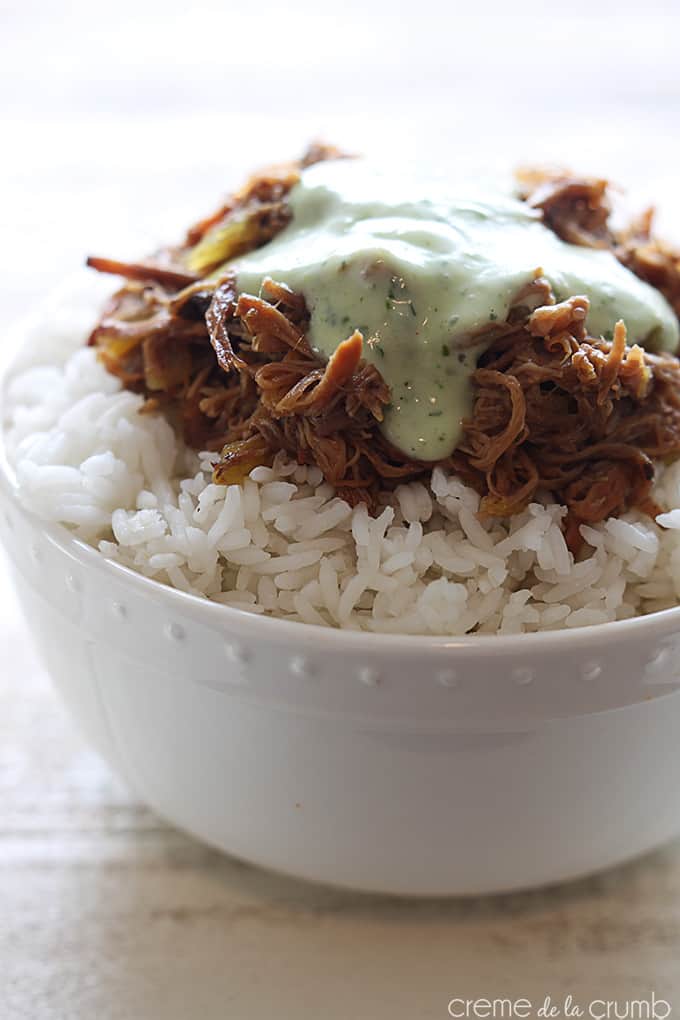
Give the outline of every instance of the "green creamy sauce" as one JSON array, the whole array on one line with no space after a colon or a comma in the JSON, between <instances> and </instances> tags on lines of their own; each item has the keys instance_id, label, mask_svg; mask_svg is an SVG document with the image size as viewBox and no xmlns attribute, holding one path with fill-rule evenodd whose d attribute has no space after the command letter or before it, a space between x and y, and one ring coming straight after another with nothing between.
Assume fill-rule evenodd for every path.
<instances>
[{"instance_id":1,"label":"green creamy sauce","mask_svg":"<svg viewBox=\"0 0 680 1020\"><path fill-rule=\"evenodd\" d=\"M607 334L621 317L627 324L629 339L655 349L675 350L678 343L678 320L661 294L628 271L609 252L578 247L559 240L527 205L496 187L454 189L445 182L384 173L359 159L320 163L307 169L289 195L292 222L269 243L233 263L240 292L257 293L265 276L284 283L305 296L311 315L309 343L326 360L356 327L364 336L364 358L376 365L393 393L382 427L385 436L404 453L427 461L448 457L459 441L462 420L472 407L470 378L483 347L469 338L491 322L504 320L519 290L533 280L538 269L550 281L558 301L576 293L590 298L588 328L593 335Z\"/></svg>"}]
</instances>

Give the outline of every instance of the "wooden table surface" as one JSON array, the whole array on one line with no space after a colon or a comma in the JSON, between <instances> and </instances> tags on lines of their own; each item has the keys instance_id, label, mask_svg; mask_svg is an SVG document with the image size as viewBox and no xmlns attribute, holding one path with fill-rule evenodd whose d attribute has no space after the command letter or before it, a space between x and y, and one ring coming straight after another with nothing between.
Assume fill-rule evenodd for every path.
<instances>
[{"instance_id":1,"label":"wooden table surface","mask_svg":"<svg viewBox=\"0 0 680 1020\"><path fill-rule=\"evenodd\" d=\"M477 15L429 0L419 5L348 0L342 13L300 0L295 16L268 0L259 5L120 3L106 10L81 0L56 5L29 1L19 5L0 2L0 70L3 152L0 168L0 282L5 316L19 315L41 292L80 264L84 251L127 254L179 231L187 217L202 214L246 166L296 152L305 139L319 133L355 149L419 152L488 166L536 157L609 172L663 196L666 221L679 216L680 83L676 47L680 20L670 4L619 2L615 10L578 1L558 12L491 3ZM554 890L476 901L409 902L340 893L287 880L218 855L165 825L126 791L75 732L36 658L0 561L0 1020L265 1020L412 1020L445 1017L452 997L529 997L536 1008L547 994L556 1002L664 998L680 1011L680 847L675 846L597 878Z\"/></svg>"}]
</instances>

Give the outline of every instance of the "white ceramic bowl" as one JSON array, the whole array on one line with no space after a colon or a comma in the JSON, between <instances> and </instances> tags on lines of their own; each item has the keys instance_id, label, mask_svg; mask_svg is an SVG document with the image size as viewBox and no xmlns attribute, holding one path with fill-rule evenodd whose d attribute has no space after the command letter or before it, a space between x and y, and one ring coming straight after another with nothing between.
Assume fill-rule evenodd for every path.
<instances>
[{"instance_id":1,"label":"white ceramic bowl","mask_svg":"<svg viewBox=\"0 0 680 1020\"><path fill-rule=\"evenodd\" d=\"M25 614L52 678L90 741L148 804L172 822L227 852L294 875L359 889L407 894L471 894L527 887L579 876L646 851L680 833L680 608L625 622L553 633L507 637L428 638L344 632L255 616L172 590L109 561L61 526L41 523L19 504L11 470L0 454L0 531Z\"/></svg>"}]
</instances>

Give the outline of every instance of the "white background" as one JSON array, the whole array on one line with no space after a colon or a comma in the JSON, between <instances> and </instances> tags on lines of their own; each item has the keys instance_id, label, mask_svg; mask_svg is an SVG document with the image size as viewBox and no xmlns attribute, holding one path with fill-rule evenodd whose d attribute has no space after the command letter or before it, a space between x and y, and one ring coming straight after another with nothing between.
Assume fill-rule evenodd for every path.
<instances>
[{"instance_id":1,"label":"white background","mask_svg":"<svg viewBox=\"0 0 680 1020\"><path fill-rule=\"evenodd\" d=\"M661 199L665 224L680 224L680 9L676 2L473 3L243 0L239 3L7 1L0 2L0 314L3 324L28 309L92 252L128 256L178 234L188 219L205 213L243 171L259 162L296 155L310 138L319 136L351 149L467 167L551 160L606 174ZM189 1018L370 1020L443 1016L451 995L556 995L640 997L654 988L680 1008L680 857L676 850L559 893L471 904L395 905L319 892L236 865L169 831L119 787L72 731L40 670L0 567L0 1018Z\"/></svg>"},{"instance_id":2,"label":"white background","mask_svg":"<svg viewBox=\"0 0 680 1020\"><path fill-rule=\"evenodd\" d=\"M81 263L84 251L125 248L139 236L156 239L178 231L187 216L209 208L240 171L261 161L293 154L318 134L349 148L472 165L553 159L597 172L606 171L675 203L680 115L680 76L677 53L680 6L672 0L601 2L469 2L337 0L335 4L307 0L209 3L81 0L2 2L0 55L2 251L2 285L16 311L35 298L37 289Z\"/></svg>"}]
</instances>

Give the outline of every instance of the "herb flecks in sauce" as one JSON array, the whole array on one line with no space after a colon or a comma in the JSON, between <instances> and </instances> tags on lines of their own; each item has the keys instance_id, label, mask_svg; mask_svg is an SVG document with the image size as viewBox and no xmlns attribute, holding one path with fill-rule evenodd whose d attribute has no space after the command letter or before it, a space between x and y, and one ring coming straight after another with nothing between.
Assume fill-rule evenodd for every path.
<instances>
[{"instance_id":1,"label":"herb flecks in sauce","mask_svg":"<svg viewBox=\"0 0 680 1020\"><path fill-rule=\"evenodd\" d=\"M662 295L632 274L607 251L578 247L561 241L527 205L500 190L453 189L440 180L424 180L381 171L359 159L321 163L305 170L288 197L293 219L277 238L234 263L240 291L256 294L267 275L304 294L311 314L310 343L327 359L356 326L364 334L364 357L377 365L394 396L382 426L386 437L405 453L427 460L442 459L452 452L459 440L461 419L470 411L470 378L482 349L469 339L495 321L503 322L516 294L534 278L538 266L559 294L586 294L591 302L588 325L591 334L606 334L620 317L626 321L630 340L673 351L678 344L678 322ZM431 400L436 393L437 411L433 414Z\"/></svg>"}]
</instances>

